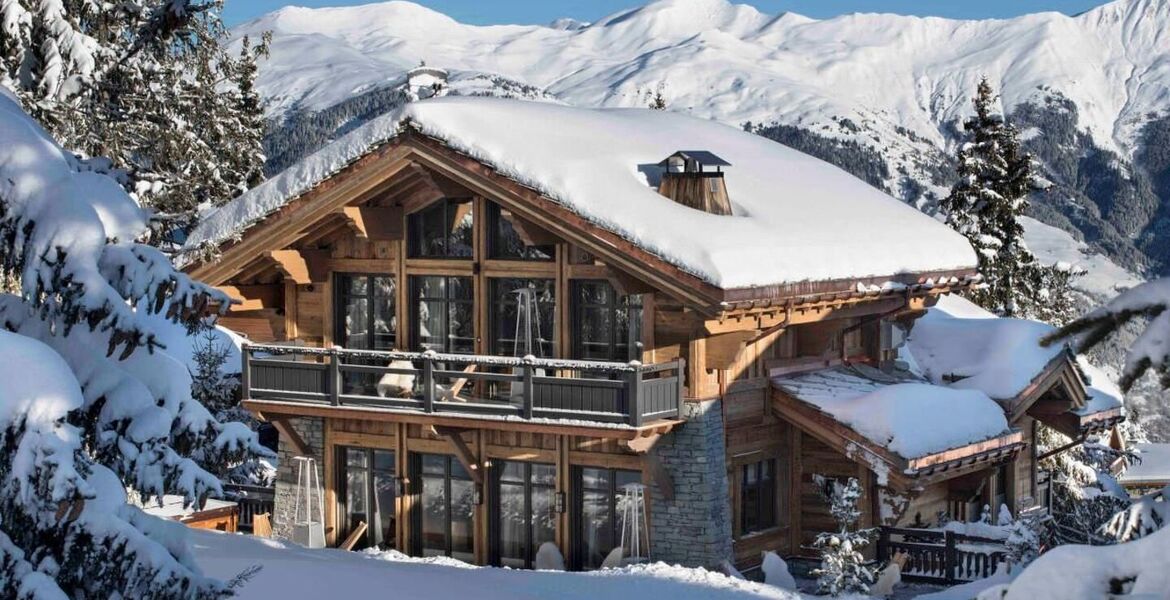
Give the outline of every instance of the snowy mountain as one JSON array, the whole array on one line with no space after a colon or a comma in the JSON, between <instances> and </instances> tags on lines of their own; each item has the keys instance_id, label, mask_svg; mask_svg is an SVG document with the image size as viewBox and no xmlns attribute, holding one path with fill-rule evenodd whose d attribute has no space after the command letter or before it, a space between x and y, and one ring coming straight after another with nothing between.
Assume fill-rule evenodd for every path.
<instances>
[{"instance_id":1,"label":"snowy mountain","mask_svg":"<svg viewBox=\"0 0 1170 600\"><path fill-rule=\"evenodd\" d=\"M273 31L272 58L262 66L258 87L269 102L270 116L286 124L315 117L360 98L366 114L347 108L309 136L329 137L382 111L373 98L393 87L405 70L424 62L449 69L456 76L509 82L504 88L493 84L477 93L547 97L582 106L642 106L660 89L671 109L738 125L753 122L757 132L829 160L925 209L950 186L949 158L959 121L968 113L975 84L985 74L1001 89L1008 114L1020 124L1054 186L1035 200L1035 217L1070 232L1132 271L1170 268L1161 258L1170 254L1170 209L1158 199L1170 193L1170 40L1170 0L1120 0L1072 17L1055 12L1005 20L966 21L860 13L820 21L789 13L774 16L722 0L662 0L585 24L561 19L547 26L472 26L407 1L342 8L284 8L237 27L233 36ZM279 168L318 145L297 143L272 167ZM529 86L519 95L507 86Z\"/></svg>"}]
</instances>

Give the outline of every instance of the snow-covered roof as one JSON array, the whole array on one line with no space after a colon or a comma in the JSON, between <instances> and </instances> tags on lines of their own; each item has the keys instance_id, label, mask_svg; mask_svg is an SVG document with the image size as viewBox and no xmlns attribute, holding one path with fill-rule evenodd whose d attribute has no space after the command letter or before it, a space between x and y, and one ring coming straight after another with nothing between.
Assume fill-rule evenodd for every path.
<instances>
[{"instance_id":1,"label":"snow-covered roof","mask_svg":"<svg viewBox=\"0 0 1170 600\"><path fill-rule=\"evenodd\" d=\"M902 356L912 362L912 369L935 383L958 389L975 389L1001 401L1013 400L1022 392L1058 358L1067 351L1064 345L1041 346L1039 341L1056 328L1036 321L998 317L960 296L946 295L913 325ZM1092 365L1083 357L1077 357L1077 365L1086 387L1086 405L1073 412L1083 417L1123 407L1123 395L1104 370Z\"/></svg>"},{"instance_id":2,"label":"snow-covered roof","mask_svg":"<svg viewBox=\"0 0 1170 600\"><path fill-rule=\"evenodd\" d=\"M795 398L813 405L874 443L908 459L917 458L1001 436L1010 431L1003 409L993 400L980 391L954 389L918 380L879 379L865 371L846 366L829 369L773 378L773 385Z\"/></svg>"},{"instance_id":3,"label":"snow-covered roof","mask_svg":"<svg viewBox=\"0 0 1170 600\"><path fill-rule=\"evenodd\" d=\"M997 317L959 296L948 295L914 324L906 345L916 369L933 382L954 388L978 390L997 400L1010 400L1018 395L1059 356L1067 350L1061 345L1041 346L1039 341L1054 330L1052 326L1035 321Z\"/></svg>"},{"instance_id":4,"label":"snow-covered roof","mask_svg":"<svg viewBox=\"0 0 1170 600\"><path fill-rule=\"evenodd\" d=\"M419 131L495 168L497 172L528 186L590 220L712 284L726 289L791 283L891 276L897 274L974 269L977 260L967 240L942 224L830 164L758 136L728 126L670 112L641 109L589 109L494 98L451 97L414 103L371 121L207 216L188 238L187 249L225 242L383 143L397 136L406 119ZM657 162L680 148L705 148L736 166L725 178L734 215L718 216L682 206L658 194L651 184L662 171Z\"/></svg>"},{"instance_id":5,"label":"snow-covered roof","mask_svg":"<svg viewBox=\"0 0 1170 600\"><path fill-rule=\"evenodd\" d=\"M1170 443L1138 443L1133 448L1139 452L1140 461L1128 466L1124 473L1119 477L1121 483L1131 485L1152 484L1165 484L1170 481Z\"/></svg>"}]
</instances>

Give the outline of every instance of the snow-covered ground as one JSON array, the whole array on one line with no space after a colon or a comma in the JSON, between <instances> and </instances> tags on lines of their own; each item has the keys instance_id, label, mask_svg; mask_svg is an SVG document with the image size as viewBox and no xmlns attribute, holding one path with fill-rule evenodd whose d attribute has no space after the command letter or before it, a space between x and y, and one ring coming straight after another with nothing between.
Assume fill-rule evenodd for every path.
<instances>
[{"instance_id":1,"label":"snow-covered ground","mask_svg":"<svg viewBox=\"0 0 1170 600\"><path fill-rule=\"evenodd\" d=\"M522 600L526 599L595 600L602 598L636 598L642 600L744 600L756 598L784 600L798 600L805 597L768 585L735 579L716 572L657 564L585 573L543 572L474 567L449 559L409 559L398 553L365 554L329 549L311 550L277 541L235 534L191 530L194 557L206 574L228 580L254 564L262 570L243 587L240 600L347 598L474 598L478 600Z\"/></svg>"},{"instance_id":2,"label":"snow-covered ground","mask_svg":"<svg viewBox=\"0 0 1170 600\"><path fill-rule=\"evenodd\" d=\"M1144 280L1100 254L1092 252L1085 243L1076 239L1068 232L1028 217L1022 217L1021 222L1025 230L1025 240L1029 248L1040 262L1047 264L1065 263L1085 271L1085 275L1074 280L1073 286L1089 294L1098 300L1109 299L1122 290L1134 287Z\"/></svg>"}]
</instances>

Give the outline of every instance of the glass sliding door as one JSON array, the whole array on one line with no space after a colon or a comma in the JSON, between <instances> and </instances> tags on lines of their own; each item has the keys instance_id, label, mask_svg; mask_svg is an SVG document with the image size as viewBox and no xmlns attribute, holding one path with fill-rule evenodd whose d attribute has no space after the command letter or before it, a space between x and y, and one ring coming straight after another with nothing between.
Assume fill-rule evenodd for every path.
<instances>
[{"instance_id":1,"label":"glass sliding door","mask_svg":"<svg viewBox=\"0 0 1170 600\"><path fill-rule=\"evenodd\" d=\"M472 278L449 276L416 276L411 278L412 315L411 350L432 350L442 353L472 353L474 349L474 306Z\"/></svg>"},{"instance_id":2,"label":"glass sliding door","mask_svg":"<svg viewBox=\"0 0 1170 600\"><path fill-rule=\"evenodd\" d=\"M614 288L605 280L576 280L572 284L573 346L573 358L591 360L618 361L642 360L641 330L642 326L642 300L640 295L619 296Z\"/></svg>"},{"instance_id":3,"label":"glass sliding door","mask_svg":"<svg viewBox=\"0 0 1170 600\"><path fill-rule=\"evenodd\" d=\"M574 476L576 501L575 528L577 532L575 559L575 566L580 569L589 570L599 568L610 552L621 544L625 494L622 488L629 483L641 483L641 473L637 471L587 467L574 467Z\"/></svg>"},{"instance_id":4,"label":"glass sliding door","mask_svg":"<svg viewBox=\"0 0 1170 600\"><path fill-rule=\"evenodd\" d=\"M459 461L452 456L431 454L414 454L412 458L419 503L414 509L415 525L414 554L421 556L448 556L467 562L474 562L474 531L475 485Z\"/></svg>"},{"instance_id":5,"label":"glass sliding door","mask_svg":"<svg viewBox=\"0 0 1170 600\"><path fill-rule=\"evenodd\" d=\"M516 568L533 568L535 555L541 544L555 540L555 486L556 474L555 465L514 461L493 461L493 496L491 536L492 540L491 557L492 564Z\"/></svg>"},{"instance_id":6,"label":"glass sliding door","mask_svg":"<svg viewBox=\"0 0 1170 600\"><path fill-rule=\"evenodd\" d=\"M369 529L355 548L373 547L385 549L395 547L396 531L395 512L397 489L395 451L348 447L338 447L339 476L337 480L340 524L339 539L346 539L363 521Z\"/></svg>"},{"instance_id":7,"label":"glass sliding door","mask_svg":"<svg viewBox=\"0 0 1170 600\"><path fill-rule=\"evenodd\" d=\"M334 339L342 348L368 350L393 350L396 344L396 282L394 276L371 274L338 274L335 280ZM345 373L342 393L374 395L377 377L373 374ZM348 362L384 366L377 361L349 358Z\"/></svg>"}]
</instances>

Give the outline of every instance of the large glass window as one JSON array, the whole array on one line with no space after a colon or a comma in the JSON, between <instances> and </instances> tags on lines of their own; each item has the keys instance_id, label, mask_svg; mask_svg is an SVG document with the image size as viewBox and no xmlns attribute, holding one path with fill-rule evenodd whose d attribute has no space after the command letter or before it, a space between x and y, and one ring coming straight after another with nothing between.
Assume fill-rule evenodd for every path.
<instances>
[{"instance_id":1,"label":"large glass window","mask_svg":"<svg viewBox=\"0 0 1170 600\"><path fill-rule=\"evenodd\" d=\"M474 531L475 485L462 465L453 456L417 453L414 458L420 504L415 510L415 553L422 556L448 556L467 562L474 562Z\"/></svg>"},{"instance_id":2,"label":"large glass window","mask_svg":"<svg viewBox=\"0 0 1170 600\"><path fill-rule=\"evenodd\" d=\"M554 357L555 309L555 279L543 279L499 278L490 280L491 304L490 312L492 320L491 352L496 355L507 356L522 356L531 354L539 358Z\"/></svg>"},{"instance_id":3,"label":"large glass window","mask_svg":"<svg viewBox=\"0 0 1170 600\"><path fill-rule=\"evenodd\" d=\"M636 471L586 467L576 467L577 499L577 546L576 561L581 569L595 569L601 566L608 554L620 544L624 515L626 493L623 487L629 484L641 482L641 474Z\"/></svg>"},{"instance_id":4,"label":"large glass window","mask_svg":"<svg viewBox=\"0 0 1170 600\"><path fill-rule=\"evenodd\" d=\"M471 277L418 276L411 278L412 310L411 349L451 353L470 353L474 351L474 308Z\"/></svg>"},{"instance_id":5,"label":"large glass window","mask_svg":"<svg viewBox=\"0 0 1170 600\"><path fill-rule=\"evenodd\" d=\"M556 474L554 465L513 461L493 461L493 475L495 486L495 496L492 562L497 565L518 568L533 568L536 550L544 543L555 540L555 486Z\"/></svg>"},{"instance_id":6,"label":"large glass window","mask_svg":"<svg viewBox=\"0 0 1170 600\"><path fill-rule=\"evenodd\" d=\"M741 534L747 534L776 526L776 484L775 459L769 459L741 466L740 514Z\"/></svg>"},{"instance_id":7,"label":"large glass window","mask_svg":"<svg viewBox=\"0 0 1170 600\"><path fill-rule=\"evenodd\" d=\"M408 249L410 258L471 258L473 254L473 240L474 222L472 199L448 199L438 201L424 209L408 216Z\"/></svg>"},{"instance_id":8,"label":"large glass window","mask_svg":"<svg viewBox=\"0 0 1170 600\"><path fill-rule=\"evenodd\" d=\"M396 341L396 283L394 277L387 275L353 274L340 274L336 278L337 300L337 311L335 339L343 348L383 350L393 349Z\"/></svg>"},{"instance_id":9,"label":"large glass window","mask_svg":"<svg viewBox=\"0 0 1170 600\"><path fill-rule=\"evenodd\" d=\"M518 221L509 210L491 202L488 209L488 226L491 233L489 240L489 254L492 258L518 260L553 260L556 248L552 245L529 245L521 233L522 226L517 225Z\"/></svg>"},{"instance_id":10,"label":"large glass window","mask_svg":"<svg viewBox=\"0 0 1170 600\"><path fill-rule=\"evenodd\" d=\"M373 547L382 548L393 548L395 544L395 502L397 489L395 455L394 451L347 447L340 447L338 457L340 463L338 489L340 524L340 539L346 539L360 523L367 523L367 533L358 542L357 548Z\"/></svg>"},{"instance_id":11,"label":"large glass window","mask_svg":"<svg viewBox=\"0 0 1170 600\"><path fill-rule=\"evenodd\" d=\"M603 280L578 281L573 282L573 345L574 359L620 361L641 360L642 347L641 338L642 304L640 295L619 296L610 284Z\"/></svg>"}]
</instances>

